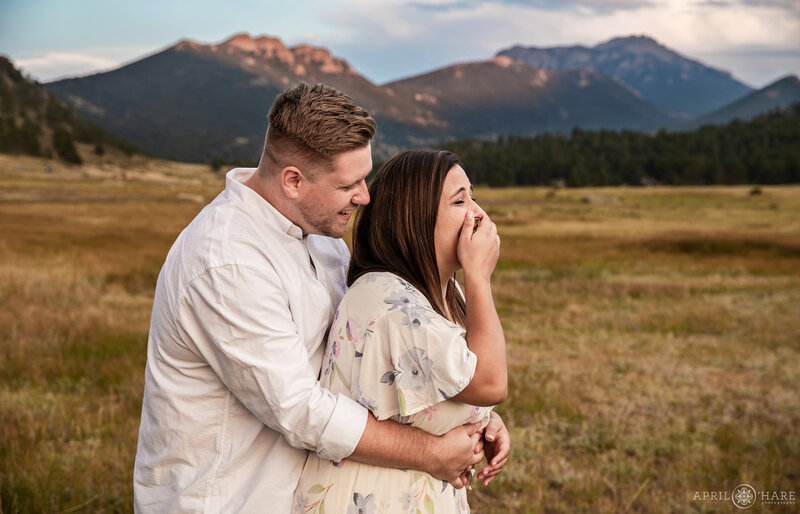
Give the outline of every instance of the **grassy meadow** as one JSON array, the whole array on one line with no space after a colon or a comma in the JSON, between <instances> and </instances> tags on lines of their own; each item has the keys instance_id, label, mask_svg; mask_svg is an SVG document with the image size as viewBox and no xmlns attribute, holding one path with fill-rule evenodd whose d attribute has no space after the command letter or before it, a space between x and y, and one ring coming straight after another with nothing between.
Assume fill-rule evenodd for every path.
<instances>
[{"instance_id":1,"label":"grassy meadow","mask_svg":"<svg viewBox=\"0 0 800 514\"><path fill-rule=\"evenodd\" d=\"M476 197L501 228L501 259L492 283L508 344L510 387L508 402L499 407L513 438L513 454L508 468L488 489L478 484L470 495L473 512L736 512L731 501L693 500L698 491L730 493L737 484L748 483L757 490L800 491L800 187L699 187L695 188L519 189L477 189ZM146 342L155 280L167 251L180 230L224 187L223 173L212 174L206 167L150 160L98 158L79 168L37 159L0 156L0 512L131 512L132 474L143 386ZM793 505L754 505L750 512L796 512L798 501Z\"/></svg>"}]
</instances>

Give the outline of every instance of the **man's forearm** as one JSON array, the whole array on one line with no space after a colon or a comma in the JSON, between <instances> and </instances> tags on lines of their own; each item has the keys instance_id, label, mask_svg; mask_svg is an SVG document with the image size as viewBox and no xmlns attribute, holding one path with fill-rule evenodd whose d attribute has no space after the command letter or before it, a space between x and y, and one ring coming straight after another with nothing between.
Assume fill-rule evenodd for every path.
<instances>
[{"instance_id":1,"label":"man's forearm","mask_svg":"<svg viewBox=\"0 0 800 514\"><path fill-rule=\"evenodd\" d=\"M430 450L436 437L420 430L397 423L391 420L377 421L372 415L368 415L366 427L358 444L349 459L364 463L380 466L404 469L416 469L426 471L430 471L427 466L430 462Z\"/></svg>"},{"instance_id":2,"label":"man's forearm","mask_svg":"<svg viewBox=\"0 0 800 514\"><path fill-rule=\"evenodd\" d=\"M368 415L367 424L356 448L349 458L356 461L379 466L406 469L415 469L427 472L438 479L445 480L457 488L463 487L469 481L464 476L464 472L482 460L483 446L479 430L481 422L458 426L442 436L435 436L408 426L405 426L389 420L379 421Z\"/></svg>"}]
</instances>

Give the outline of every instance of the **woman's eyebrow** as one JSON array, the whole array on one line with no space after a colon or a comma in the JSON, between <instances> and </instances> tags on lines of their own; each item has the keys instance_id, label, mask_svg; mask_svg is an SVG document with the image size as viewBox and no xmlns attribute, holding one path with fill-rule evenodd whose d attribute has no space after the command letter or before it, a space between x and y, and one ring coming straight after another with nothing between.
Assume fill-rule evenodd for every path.
<instances>
[{"instance_id":1,"label":"woman's eyebrow","mask_svg":"<svg viewBox=\"0 0 800 514\"><path fill-rule=\"evenodd\" d=\"M466 190L466 188L462 186L456 192L449 197L452 198L456 196L461 194L462 192Z\"/></svg>"},{"instance_id":2,"label":"woman's eyebrow","mask_svg":"<svg viewBox=\"0 0 800 514\"><path fill-rule=\"evenodd\" d=\"M452 194L450 198L452 198L460 194L464 191L466 190L466 188L462 186L453 194ZM470 184L469 189L471 194L473 191L473 186Z\"/></svg>"}]
</instances>

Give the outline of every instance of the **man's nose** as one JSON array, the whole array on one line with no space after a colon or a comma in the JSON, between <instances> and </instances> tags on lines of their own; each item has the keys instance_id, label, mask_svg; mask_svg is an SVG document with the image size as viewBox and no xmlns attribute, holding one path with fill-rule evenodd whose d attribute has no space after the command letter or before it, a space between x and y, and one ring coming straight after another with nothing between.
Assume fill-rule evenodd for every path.
<instances>
[{"instance_id":1,"label":"man's nose","mask_svg":"<svg viewBox=\"0 0 800 514\"><path fill-rule=\"evenodd\" d=\"M367 182L363 182L360 186L358 191L351 200L353 204L358 205L367 205L370 201L370 197L366 183Z\"/></svg>"}]
</instances>

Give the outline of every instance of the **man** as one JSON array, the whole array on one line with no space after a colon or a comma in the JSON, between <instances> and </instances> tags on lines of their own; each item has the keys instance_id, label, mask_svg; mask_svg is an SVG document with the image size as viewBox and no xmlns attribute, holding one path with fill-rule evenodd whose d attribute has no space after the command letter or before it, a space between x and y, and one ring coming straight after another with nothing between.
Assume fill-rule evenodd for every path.
<instances>
[{"instance_id":1,"label":"man","mask_svg":"<svg viewBox=\"0 0 800 514\"><path fill-rule=\"evenodd\" d=\"M158 277L149 337L145 389L134 476L135 510L142 512L287 512L309 448L333 462L346 458L387 466L422 469L461 488L466 481L465 471L481 460L483 444L475 424L457 428L439 438L390 421L377 422L361 404L321 388L317 380L327 332L344 289L349 255L342 238L355 207L369 202L365 179L372 167L370 142L375 132L375 121L348 97L326 86L301 84L280 94L271 108L264 151L257 169L235 169L227 174L225 190L195 218L176 240ZM487 455L494 463L482 470L484 480L491 480L504 466L508 453L508 434L498 417L487 428Z\"/></svg>"}]
</instances>

